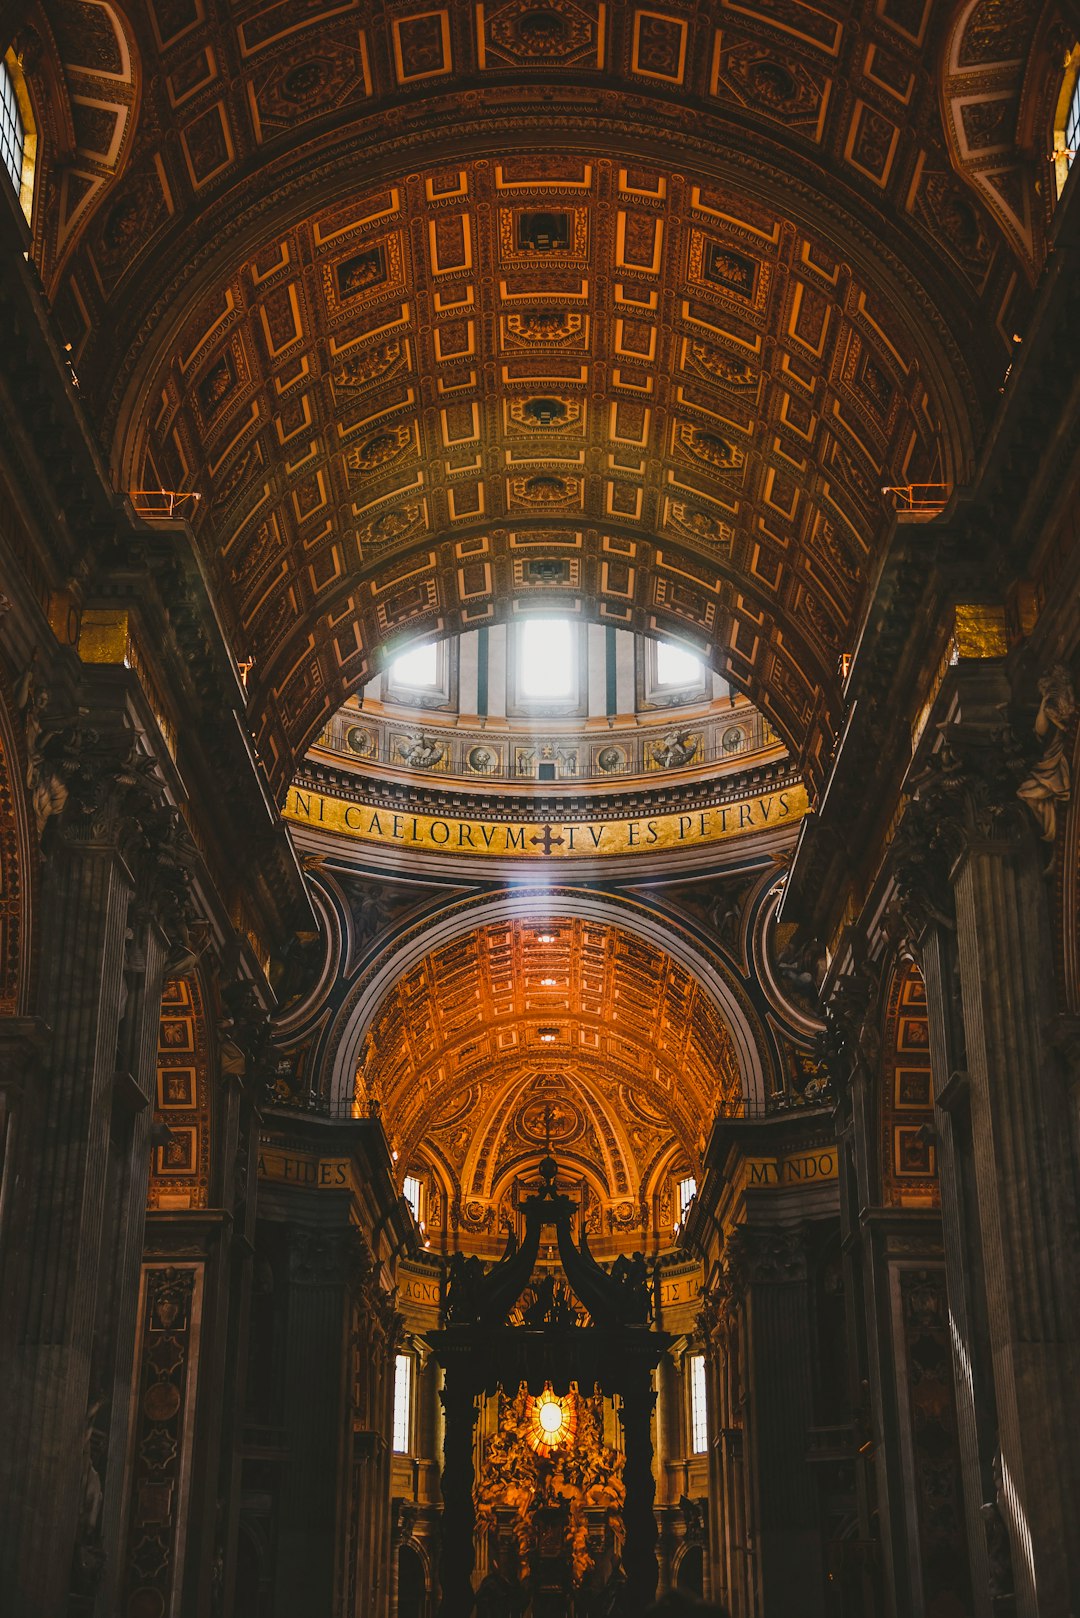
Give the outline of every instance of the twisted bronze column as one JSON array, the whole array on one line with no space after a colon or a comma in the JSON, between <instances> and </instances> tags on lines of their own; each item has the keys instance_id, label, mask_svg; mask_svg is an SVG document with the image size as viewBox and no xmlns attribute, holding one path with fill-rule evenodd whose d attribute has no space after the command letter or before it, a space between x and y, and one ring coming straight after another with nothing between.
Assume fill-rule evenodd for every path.
<instances>
[{"instance_id":1,"label":"twisted bronze column","mask_svg":"<svg viewBox=\"0 0 1080 1618\"><path fill-rule=\"evenodd\" d=\"M437 1618L468 1618L473 1606L472 1576L475 1558L474 1532L475 1516L473 1497L473 1429L479 1412L471 1386L451 1370L447 1372L445 1385L440 1394L445 1419L444 1460L441 1481L443 1504L440 1558L440 1601Z\"/></svg>"},{"instance_id":2,"label":"twisted bronze column","mask_svg":"<svg viewBox=\"0 0 1080 1618\"><path fill-rule=\"evenodd\" d=\"M655 1485L653 1470L652 1417L656 1399L649 1368L636 1367L625 1383L619 1415L624 1428L626 1457L624 1471L626 1494L624 1508L625 1542L622 1559L627 1581L628 1611L643 1613L655 1597L659 1574L656 1549L658 1535L654 1511Z\"/></svg>"}]
</instances>

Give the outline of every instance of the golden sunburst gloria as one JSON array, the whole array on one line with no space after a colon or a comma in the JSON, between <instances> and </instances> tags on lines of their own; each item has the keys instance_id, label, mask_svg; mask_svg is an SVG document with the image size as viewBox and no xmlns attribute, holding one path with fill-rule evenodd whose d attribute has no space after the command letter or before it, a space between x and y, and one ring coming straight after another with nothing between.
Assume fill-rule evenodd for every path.
<instances>
[{"instance_id":1,"label":"golden sunburst gloria","mask_svg":"<svg viewBox=\"0 0 1080 1618\"><path fill-rule=\"evenodd\" d=\"M541 1395L530 1400L530 1441L539 1454L545 1455L572 1437L576 1424L576 1410L572 1396L557 1396L548 1385Z\"/></svg>"}]
</instances>

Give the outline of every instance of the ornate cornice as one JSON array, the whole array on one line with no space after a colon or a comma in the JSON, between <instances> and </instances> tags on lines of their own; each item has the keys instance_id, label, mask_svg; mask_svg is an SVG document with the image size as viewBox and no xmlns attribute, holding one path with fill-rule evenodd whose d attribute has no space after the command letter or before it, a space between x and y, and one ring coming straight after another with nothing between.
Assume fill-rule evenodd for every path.
<instances>
[{"instance_id":1,"label":"ornate cornice","mask_svg":"<svg viewBox=\"0 0 1080 1618\"><path fill-rule=\"evenodd\" d=\"M530 782L526 802L521 792L485 784L482 793L456 783L447 786L376 780L308 756L296 778L298 786L332 790L334 795L386 811L481 815L486 820L553 822L616 820L631 816L679 814L735 802L752 794L783 790L801 783L801 774L789 759L774 759L712 779L599 793L564 791L546 794Z\"/></svg>"}]
</instances>

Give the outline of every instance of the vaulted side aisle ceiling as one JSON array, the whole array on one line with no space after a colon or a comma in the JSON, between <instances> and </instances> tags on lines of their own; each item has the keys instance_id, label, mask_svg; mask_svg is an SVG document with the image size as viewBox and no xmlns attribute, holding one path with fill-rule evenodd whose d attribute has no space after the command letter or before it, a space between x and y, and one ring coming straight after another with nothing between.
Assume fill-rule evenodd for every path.
<instances>
[{"instance_id":1,"label":"vaulted side aisle ceiling","mask_svg":"<svg viewBox=\"0 0 1080 1618\"><path fill-rule=\"evenodd\" d=\"M546 1100L563 1101L571 1114L595 1136L597 1160L606 1164L613 1190L623 1195L632 1180L635 1190L656 1151L676 1139L691 1162L703 1149L705 1120L741 1094L741 1075L731 1034L711 998L682 966L651 944L619 928L575 918L547 918L541 922L516 921L484 926L425 957L386 997L375 1018L359 1060L360 1105L377 1099L387 1131L406 1159L422 1142L442 1157L467 1193L488 1196L508 1145L503 1139L520 1107L542 1091ZM529 1119L518 1148L527 1155L544 1142Z\"/></svg>"},{"instance_id":2,"label":"vaulted side aisle ceiling","mask_svg":"<svg viewBox=\"0 0 1080 1618\"><path fill-rule=\"evenodd\" d=\"M98 0L58 6L71 89L112 51L130 73L120 150L60 212L60 232L37 249L81 377L111 438L121 486L197 491L194 520L239 658L251 659L251 721L277 790L311 737L394 646L553 602L624 627L688 635L762 708L820 782L840 712L840 655L850 650L892 513L882 485L963 479L1043 246L1040 210L1012 149L1025 89L1008 66L1052 10L1023 4L945 8L918 1L620 6L586 3L366 7L295 0L218 9L203 0L157 0L131 22Z\"/></svg>"}]
</instances>

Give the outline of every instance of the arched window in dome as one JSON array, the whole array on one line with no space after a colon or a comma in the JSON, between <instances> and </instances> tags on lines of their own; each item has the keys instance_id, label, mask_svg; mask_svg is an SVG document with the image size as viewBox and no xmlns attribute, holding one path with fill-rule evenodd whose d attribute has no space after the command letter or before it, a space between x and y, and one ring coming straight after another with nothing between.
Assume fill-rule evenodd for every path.
<instances>
[{"instance_id":1,"label":"arched window in dome","mask_svg":"<svg viewBox=\"0 0 1080 1618\"><path fill-rule=\"evenodd\" d=\"M520 628L519 649L519 694L526 699L566 699L571 696L574 684L573 641L570 622L560 619L535 618L525 620Z\"/></svg>"},{"instance_id":2,"label":"arched window in dome","mask_svg":"<svg viewBox=\"0 0 1080 1618\"><path fill-rule=\"evenodd\" d=\"M31 215L36 147L36 131L31 107L20 63L14 52L9 50L0 59L0 158L19 199L22 210L28 221Z\"/></svg>"},{"instance_id":3,"label":"arched window in dome","mask_svg":"<svg viewBox=\"0 0 1080 1618\"><path fill-rule=\"evenodd\" d=\"M391 665L391 676L394 684L415 689L424 689L435 686L438 682L438 650L436 642L428 642L398 656Z\"/></svg>"},{"instance_id":4,"label":"arched window in dome","mask_svg":"<svg viewBox=\"0 0 1080 1618\"><path fill-rule=\"evenodd\" d=\"M1066 54L1065 69L1055 112L1053 138L1053 157L1055 165L1056 189L1059 197L1070 170L1080 151L1080 40Z\"/></svg>"},{"instance_id":5,"label":"arched window in dome","mask_svg":"<svg viewBox=\"0 0 1080 1618\"><path fill-rule=\"evenodd\" d=\"M679 1216L676 1225L676 1229L680 1228L686 1217L697 1193L697 1180L692 1174L680 1178L677 1183L678 1211Z\"/></svg>"},{"instance_id":6,"label":"arched window in dome","mask_svg":"<svg viewBox=\"0 0 1080 1618\"><path fill-rule=\"evenodd\" d=\"M405 1174L403 1182L403 1189L402 1193L411 1210L415 1222L419 1226L422 1220L422 1182L419 1176L415 1174Z\"/></svg>"},{"instance_id":7,"label":"arched window in dome","mask_svg":"<svg viewBox=\"0 0 1080 1618\"><path fill-rule=\"evenodd\" d=\"M657 685L664 687L685 687L700 683L702 676L702 664L700 658L686 647L661 639L656 646L656 669Z\"/></svg>"}]
</instances>

